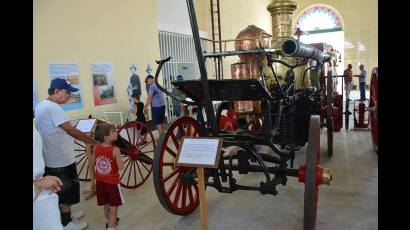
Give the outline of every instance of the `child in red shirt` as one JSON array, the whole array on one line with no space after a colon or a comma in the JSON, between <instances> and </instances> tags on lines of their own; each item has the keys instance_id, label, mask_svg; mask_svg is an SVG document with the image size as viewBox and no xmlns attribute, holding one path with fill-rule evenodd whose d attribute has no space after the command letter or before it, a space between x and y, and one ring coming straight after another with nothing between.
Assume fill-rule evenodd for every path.
<instances>
[{"instance_id":1,"label":"child in red shirt","mask_svg":"<svg viewBox=\"0 0 410 230\"><path fill-rule=\"evenodd\" d=\"M94 160L95 172L96 186L97 204L100 206L104 205L104 212L107 222L108 220L107 230L115 230L118 221L117 214L119 206L124 204L124 197L121 190L119 170L122 170L124 166L119 148L111 144L118 139L118 135L113 124L103 123L97 126L94 133L96 140L101 142L101 144L97 144L94 149Z\"/></svg>"}]
</instances>

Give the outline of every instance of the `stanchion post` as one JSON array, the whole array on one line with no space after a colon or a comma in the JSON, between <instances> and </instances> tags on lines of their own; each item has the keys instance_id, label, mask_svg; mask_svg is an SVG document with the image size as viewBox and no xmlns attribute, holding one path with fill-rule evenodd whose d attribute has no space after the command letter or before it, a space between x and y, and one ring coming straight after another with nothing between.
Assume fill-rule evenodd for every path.
<instances>
[{"instance_id":1,"label":"stanchion post","mask_svg":"<svg viewBox=\"0 0 410 230\"><path fill-rule=\"evenodd\" d=\"M93 153L93 149L91 144L86 144L86 149L89 166L88 164L90 175L90 183L91 181L90 189L87 193L85 199L86 200L88 200L95 196L96 192L96 185L94 168Z\"/></svg>"},{"instance_id":2,"label":"stanchion post","mask_svg":"<svg viewBox=\"0 0 410 230\"><path fill-rule=\"evenodd\" d=\"M198 182L199 191L200 211L200 215L202 230L208 230L208 224L207 213L205 195L205 186L204 173L204 169L203 167L199 167L197 168Z\"/></svg>"}]
</instances>

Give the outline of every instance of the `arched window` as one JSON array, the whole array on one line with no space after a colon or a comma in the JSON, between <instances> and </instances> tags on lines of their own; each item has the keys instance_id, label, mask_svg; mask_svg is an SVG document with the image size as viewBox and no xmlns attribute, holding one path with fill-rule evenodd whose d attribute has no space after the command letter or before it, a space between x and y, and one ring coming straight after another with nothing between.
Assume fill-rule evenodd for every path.
<instances>
[{"instance_id":1,"label":"arched window","mask_svg":"<svg viewBox=\"0 0 410 230\"><path fill-rule=\"evenodd\" d=\"M316 4L318 5L313 5L307 8L301 12L296 21L295 28L298 28L304 32L311 33L321 33L328 32L339 31L343 30L343 23L341 18L338 12L333 8L329 6L321 4Z\"/></svg>"}]
</instances>

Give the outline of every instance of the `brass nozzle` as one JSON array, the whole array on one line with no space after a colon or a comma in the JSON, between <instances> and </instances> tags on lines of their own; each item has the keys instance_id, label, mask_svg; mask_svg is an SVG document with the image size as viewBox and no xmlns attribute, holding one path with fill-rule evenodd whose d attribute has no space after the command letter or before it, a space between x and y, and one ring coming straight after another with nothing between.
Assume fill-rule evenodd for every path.
<instances>
[{"instance_id":1,"label":"brass nozzle","mask_svg":"<svg viewBox=\"0 0 410 230\"><path fill-rule=\"evenodd\" d=\"M323 168L323 184L331 185L330 184L331 179L332 181L332 175L330 169L331 168Z\"/></svg>"}]
</instances>

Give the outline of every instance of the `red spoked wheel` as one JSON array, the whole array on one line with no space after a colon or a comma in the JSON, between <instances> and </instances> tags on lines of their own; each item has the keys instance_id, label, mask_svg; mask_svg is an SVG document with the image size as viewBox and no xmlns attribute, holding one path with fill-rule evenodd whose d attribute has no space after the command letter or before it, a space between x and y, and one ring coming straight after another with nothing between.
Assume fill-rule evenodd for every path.
<instances>
[{"instance_id":1,"label":"red spoked wheel","mask_svg":"<svg viewBox=\"0 0 410 230\"><path fill-rule=\"evenodd\" d=\"M193 172L194 168L186 167L178 167L174 166L178 149L179 149L182 137L198 137L200 132L200 125L196 120L190 117L184 117L173 120L169 123L158 139L158 145L155 150L154 163L154 170L153 174L154 180L154 185L157 196L162 206L171 213L179 215L186 215L192 212L199 204L199 193L196 181L191 185L182 183L182 177L190 173L194 173L194 180L196 177L195 172Z\"/></svg>"},{"instance_id":2,"label":"red spoked wheel","mask_svg":"<svg viewBox=\"0 0 410 230\"><path fill-rule=\"evenodd\" d=\"M91 179L90 173L89 170L89 161L87 156L86 147L85 143L82 142L77 140L74 140L75 148L74 148L76 163L78 177L80 181L90 181Z\"/></svg>"},{"instance_id":3,"label":"red spoked wheel","mask_svg":"<svg viewBox=\"0 0 410 230\"><path fill-rule=\"evenodd\" d=\"M306 165L301 165L299 168L299 181L305 183L304 206L304 230L311 230L315 229L316 223L317 212L318 192L319 181L318 180L318 171L320 171L319 161L320 155L320 117L313 115L310 120L309 129L308 143L307 150Z\"/></svg>"},{"instance_id":4,"label":"red spoked wheel","mask_svg":"<svg viewBox=\"0 0 410 230\"><path fill-rule=\"evenodd\" d=\"M378 105L378 71L377 67L373 69L372 74L370 88L370 101L369 103L370 119L371 132L373 147L377 154L378 152L378 113L377 109Z\"/></svg>"},{"instance_id":5,"label":"red spoked wheel","mask_svg":"<svg viewBox=\"0 0 410 230\"><path fill-rule=\"evenodd\" d=\"M121 173L120 178L120 183L122 187L130 189L137 188L145 182L149 176L152 170L152 166L155 147L155 140L153 135L146 124L138 121L132 121L125 124L118 129L118 140L114 144L120 149L124 164L124 169Z\"/></svg>"}]
</instances>

